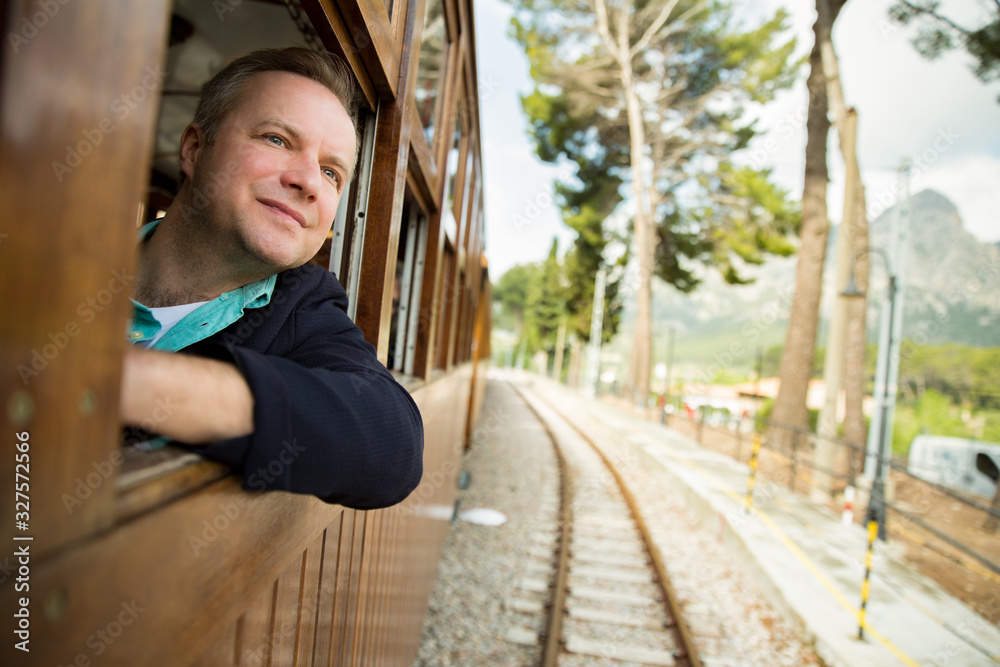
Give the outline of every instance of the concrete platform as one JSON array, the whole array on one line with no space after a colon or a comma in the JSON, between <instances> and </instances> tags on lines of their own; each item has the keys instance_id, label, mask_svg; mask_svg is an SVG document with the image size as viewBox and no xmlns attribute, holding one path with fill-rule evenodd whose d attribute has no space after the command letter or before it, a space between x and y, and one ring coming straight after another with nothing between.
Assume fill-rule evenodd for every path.
<instances>
[{"instance_id":1,"label":"concrete platform","mask_svg":"<svg viewBox=\"0 0 1000 667\"><path fill-rule=\"evenodd\" d=\"M721 538L729 549L742 558L748 571L774 606L813 637L820 656L831 666L947 665L951 667L1000 664L1000 630L903 561L899 544L880 545L875 554L864 640L858 640L858 614L867 540L865 530L859 525L844 526L833 512L764 479L757 480L753 512L743 507L749 467L726 456L700 447L696 442L668 428L581 395L551 381L530 375L504 374L497 377L510 380L533 393L594 437L626 440L642 466L682 492L690 509L708 526L719 526Z\"/></svg>"}]
</instances>

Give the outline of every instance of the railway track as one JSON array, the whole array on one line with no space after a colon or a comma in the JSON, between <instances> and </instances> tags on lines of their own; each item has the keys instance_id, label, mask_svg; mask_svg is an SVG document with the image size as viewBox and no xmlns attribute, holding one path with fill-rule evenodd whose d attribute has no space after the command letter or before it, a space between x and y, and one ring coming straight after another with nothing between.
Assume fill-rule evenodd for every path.
<instances>
[{"instance_id":1,"label":"railway track","mask_svg":"<svg viewBox=\"0 0 1000 667\"><path fill-rule=\"evenodd\" d=\"M548 433L558 456L558 474L554 464L537 511L534 537L524 554L526 561L521 580L513 583L511 597L505 602L512 619L506 633L506 640L538 649L539 662L543 667L593 665L669 665L701 667L662 563L632 498L613 465L589 437L533 393L512 384Z\"/></svg>"}]
</instances>

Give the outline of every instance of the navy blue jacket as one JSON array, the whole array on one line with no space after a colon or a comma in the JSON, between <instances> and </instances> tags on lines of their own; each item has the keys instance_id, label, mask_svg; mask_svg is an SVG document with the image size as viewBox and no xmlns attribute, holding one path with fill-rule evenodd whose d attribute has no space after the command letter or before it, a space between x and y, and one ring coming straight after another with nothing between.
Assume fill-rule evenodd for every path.
<instances>
[{"instance_id":1,"label":"navy blue jacket","mask_svg":"<svg viewBox=\"0 0 1000 667\"><path fill-rule=\"evenodd\" d=\"M205 456L243 469L243 487L249 490L282 490L317 496L327 502L360 509L385 507L402 501L419 484L422 474L423 426L417 405L376 357L376 352L346 314L347 294L335 277L317 265L309 264L279 273L269 306L248 310L238 322L181 352L233 362L240 369L254 396L254 433L196 449Z\"/></svg>"}]
</instances>

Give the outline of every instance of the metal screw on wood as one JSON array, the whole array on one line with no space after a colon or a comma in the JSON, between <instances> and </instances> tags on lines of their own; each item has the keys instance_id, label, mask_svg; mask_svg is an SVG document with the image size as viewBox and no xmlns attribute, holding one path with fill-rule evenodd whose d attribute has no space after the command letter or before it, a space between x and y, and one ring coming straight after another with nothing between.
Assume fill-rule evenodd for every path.
<instances>
[{"instance_id":1,"label":"metal screw on wood","mask_svg":"<svg viewBox=\"0 0 1000 667\"><path fill-rule=\"evenodd\" d=\"M97 405L97 397L95 392L92 389L86 388L81 391L78 403L79 411L82 416L89 416L95 412Z\"/></svg>"},{"instance_id":2,"label":"metal screw on wood","mask_svg":"<svg viewBox=\"0 0 1000 667\"><path fill-rule=\"evenodd\" d=\"M58 620L64 615L68 606L68 595L64 589L60 588L53 591L46 596L43 609L45 615L48 619L53 621Z\"/></svg>"},{"instance_id":3,"label":"metal screw on wood","mask_svg":"<svg viewBox=\"0 0 1000 667\"><path fill-rule=\"evenodd\" d=\"M9 399L7 407L9 420L16 427L22 427L27 425L32 419L34 415L34 402L30 393L25 390L18 390L13 393Z\"/></svg>"}]
</instances>

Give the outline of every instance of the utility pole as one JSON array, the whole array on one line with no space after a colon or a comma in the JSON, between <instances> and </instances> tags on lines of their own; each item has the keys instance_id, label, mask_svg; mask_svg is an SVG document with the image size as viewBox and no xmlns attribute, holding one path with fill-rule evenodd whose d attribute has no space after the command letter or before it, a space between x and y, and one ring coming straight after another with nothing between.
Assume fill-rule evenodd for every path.
<instances>
[{"instance_id":1,"label":"utility pole","mask_svg":"<svg viewBox=\"0 0 1000 667\"><path fill-rule=\"evenodd\" d=\"M592 317L590 339L587 350L587 360L585 382L585 389L588 394L593 395L597 393L597 384L599 380L599 375L601 340L603 327L603 313L606 277L606 270L602 267L597 273L595 284L594 300L592 310Z\"/></svg>"},{"instance_id":2,"label":"utility pole","mask_svg":"<svg viewBox=\"0 0 1000 667\"><path fill-rule=\"evenodd\" d=\"M879 456L887 461L891 452L893 431L895 402L898 391L899 354L902 337L905 263L909 221L909 175L910 165L907 160L900 168L901 190L893 215L887 251L893 271L894 283L892 307L883 309L881 318L878 363L874 391L876 405L871 419L866 448L865 477L870 480L874 479ZM880 444L884 451L878 452ZM891 317L892 312L896 313L896 317Z\"/></svg>"},{"instance_id":3,"label":"utility pole","mask_svg":"<svg viewBox=\"0 0 1000 667\"><path fill-rule=\"evenodd\" d=\"M670 405L671 395L672 367L674 352L675 328L672 323L668 328L666 371L664 399L665 399L665 407Z\"/></svg>"}]
</instances>

